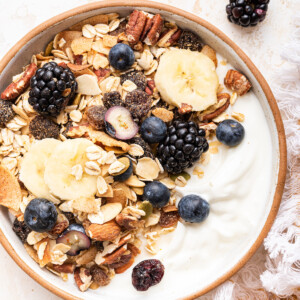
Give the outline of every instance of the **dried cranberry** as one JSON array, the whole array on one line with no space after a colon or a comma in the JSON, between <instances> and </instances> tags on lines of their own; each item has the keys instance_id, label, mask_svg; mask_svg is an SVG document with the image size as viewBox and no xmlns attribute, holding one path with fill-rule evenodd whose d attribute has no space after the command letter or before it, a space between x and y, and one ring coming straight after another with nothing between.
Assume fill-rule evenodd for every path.
<instances>
[{"instance_id":1,"label":"dried cranberry","mask_svg":"<svg viewBox=\"0 0 300 300\"><path fill-rule=\"evenodd\" d=\"M179 220L180 216L179 217L178 211L173 211L169 212L162 212L160 217L159 224L161 227L166 228L171 227L176 225Z\"/></svg>"},{"instance_id":2,"label":"dried cranberry","mask_svg":"<svg viewBox=\"0 0 300 300\"><path fill-rule=\"evenodd\" d=\"M148 290L148 288L159 283L161 280L164 274L164 267L162 263L158 260L156 259L150 259L148 260L144 260L134 267L132 274L132 283L135 288L139 291L144 291Z\"/></svg>"}]
</instances>

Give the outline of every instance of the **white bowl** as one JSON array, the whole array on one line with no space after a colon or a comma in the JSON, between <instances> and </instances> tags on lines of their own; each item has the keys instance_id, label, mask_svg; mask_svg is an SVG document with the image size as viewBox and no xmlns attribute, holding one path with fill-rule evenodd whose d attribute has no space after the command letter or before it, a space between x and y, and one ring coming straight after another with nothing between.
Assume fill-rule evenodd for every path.
<instances>
[{"instance_id":1,"label":"white bowl","mask_svg":"<svg viewBox=\"0 0 300 300\"><path fill-rule=\"evenodd\" d=\"M264 216L258 225L252 239L252 246L236 257L228 270L204 286L198 285L186 295L186 299L192 299L205 293L214 288L229 278L245 264L258 248L267 234L276 216L283 190L286 171L286 151L285 136L281 118L276 102L268 85L265 80L251 61L225 34L201 18L173 7L162 4L146 1L129 1L125 5L124 1L113 0L104 2L99 2L79 7L52 18L34 29L18 42L6 55L0 63L0 80L2 88L9 84L13 75L19 73L23 65L27 64L33 54L42 51L55 34L86 18L99 14L116 12L125 17L135 8L153 13L160 13L165 19L175 21L179 27L189 29L199 34L205 42L211 46L237 69L242 71L249 79L253 85L253 90L262 107L271 133L273 154L272 190L268 200ZM90 290L82 294L72 281L65 282L48 271L40 268L28 255L21 242L12 230L12 220L6 208L0 207L0 240L3 246L20 267L34 279L46 288L61 297L67 299L98 299L100 289L95 291ZM138 299L143 299L143 292ZM105 300L110 297L100 297Z\"/></svg>"}]
</instances>

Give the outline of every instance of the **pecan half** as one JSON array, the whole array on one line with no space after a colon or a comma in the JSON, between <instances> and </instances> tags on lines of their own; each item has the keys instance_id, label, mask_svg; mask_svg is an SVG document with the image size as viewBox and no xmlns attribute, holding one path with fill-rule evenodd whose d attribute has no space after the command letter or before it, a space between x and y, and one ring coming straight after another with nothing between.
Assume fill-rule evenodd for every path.
<instances>
[{"instance_id":1,"label":"pecan half","mask_svg":"<svg viewBox=\"0 0 300 300\"><path fill-rule=\"evenodd\" d=\"M119 257L117 261L109 265L109 267L115 269L120 267L128 263L132 257L133 256L131 252L127 250L123 255Z\"/></svg>"},{"instance_id":2,"label":"pecan half","mask_svg":"<svg viewBox=\"0 0 300 300\"><path fill-rule=\"evenodd\" d=\"M118 274L124 273L125 271L133 265L135 259L133 255L132 255L129 261L125 264L124 264L121 266L117 268L115 268L115 273Z\"/></svg>"},{"instance_id":3,"label":"pecan half","mask_svg":"<svg viewBox=\"0 0 300 300\"><path fill-rule=\"evenodd\" d=\"M173 34L172 34L168 41L167 41L165 45L167 46L165 47L169 47L175 44L179 39L181 35L182 31L183 30L179 29Z\"/></svg>"},{"instance_id":4,"label":"pecan half","mask_svg":"<svg viewBox=\"0 0 300 300\"><path fill-rule=\"evenodd\" d=\"M191 105L184 103L182 103L180 108L178 110L179 114L185 114L191 112L193 107Z\"/></svg>"},{"instance_id":5,"label":"pecan half","mask_svg":"<svg viewBox=\"0 0 300 300\"><path fill-rule=\"evenodd\" d=\"M68 220L64 220L64 221L57 223L49 233L54 235L57 234L61 234L69 225L69 224Z\"/></svg>"},{"instance_id":6,"label":"pecan half","mask_svg":"<svg viewBox=\"0 0 300 300\"><path fill-rule=\"evenodd\" d=\"M37 65L35 63L31 63L31 64L27 66L22 76L18 81L14 82L13 82L3 91L1 95L1 99L6 100L13 100L15 99L23 93L29 85L30 84L30 80L34 75L37 69Z\"/></svg>"},{"instance_id":7,"label":"pecan half","mask_svg":"<svg viewBox=\"0 0 300 300\"><path fill-rule=\"evenodd\" d=\"M75 269L75 265L71 263L65 263L61 265L54 265L53 264L52 269L60 273L67 273L71 274L73 273Z\"/></svg>"},{"instance_id":8,"label":"pecan half","mask_svg":"<svg viewBox=\"0 0 300 300\"><path fill-rule=\"evenodd\" d=\"M88 289L92 282L92 277L89 270L85 268L76 268L74 272L74 279L80 291L84 292L85 291Z\"/></svg>"},{"instance_id":9,"label":"pecan half","mask_svg":"<svg viewBox=\"0 0 300 300\"><path fill-rule=\"evenodd\" d=\"M152 19L152 22L151 27L146 36L144 40L144 41L147 45L151 45L151 46L156 44L159 38L163 28L164 22L160 14L156 14Z\"/></svg>"},{"instance_id":10,"label":"pecan half","mask_svg":"<svg viewBox=\"0 0 300 300\"><path fill-rule=\"evenodd\" d=\"M135 10L130 14L128 22L126 26L126 35L129 43L134 45L134 44L138 43L140 37L142 33L147 19L147 15L142 11Z\"/></svg>"},{"instance_id":11,"label":"pecan half","mask_svg":"<svg viewBox=\"0 0 300 300\"><path fill-rule=\"evenodd\" d=\"M128 250L130 250L134 257L135 256L136 256L141 253L140 249L138 248L134 245L130 243L128 243L127 246Z\"/></svg>"},{"instance_id":12,"label":"pecan half","mask_svg":"<svg viewBox=\"0 0 300 300\"><path fill-rule=\"evenodd\" d=\"M140 37L140 41L144 41L144 39L145 39L153 24L153 18L150 18L148 15L146 21L146 22L142 33Z\"/></svg>"},{"instance_id":13,"label":"pecan half","mask_svg":"<svg viewBox=\"0 0 300 300\"><path fill-rule=\"evenodd\" d=\"M245 94L249 91L252 86L250 82L246 77L246 76L239 72L235 70L229 70L226 75L225 80L224 78L224 83L227 88L236 92L237 92L237 94L241 96Z\"/></svg>"},{"instance_id":14,"label":"pecan half","mask_svg":"<svg viewBox=\"0 0 300 300\"><path fill-rule=\"evenodd\" d=\"M172 37L178 30L178 27L174 24L173 28L169 28L171 29L165 31L161 36L158 42L157 43L158 47L168 47L170 46L170 42L173 40Z\"/></svg>"},{"instance_id":15,"label":"pecan half","mask_svg":"<svg viewBox=\"0 0 300 300\"><path fill-rule=\"evenodd\" d=\"M222 106L218 108L214 111L207 114L201 117L202 122L203 121L207 121L211 120L215 118L221 114L229 107L230 101L230 95L227 93L217 94L218 102L224 102L226 103Z\"/></svg>"},{"instance_id":16,"label":"pecan half","mask_svg":"<svg viewBox=\"0 0 300 300\"><path fill-rule=\"evenodd\" d=\"M123 245L123 246L119 248L110 254L105 256L103 261L102 264L105 264L110 265L119 261L120 257L127 251L127 245Z\"/></svg>"}]
</instances>

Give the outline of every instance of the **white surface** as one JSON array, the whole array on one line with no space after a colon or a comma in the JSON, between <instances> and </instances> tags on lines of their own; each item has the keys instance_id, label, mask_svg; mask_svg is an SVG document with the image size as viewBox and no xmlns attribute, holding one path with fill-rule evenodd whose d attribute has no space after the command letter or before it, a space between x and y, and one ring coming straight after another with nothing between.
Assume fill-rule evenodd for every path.
<instances>
[{"instance_id":1,"label":"white surface","mask_svg":"<svg viewBox=\"0 0 300 300\"><path fill-rule=\"evenodd\" d=\"M242 48L251 58L272 86L272 73L283 65L279 55L281 46L287 42L293 29L292 22L292 18L297 6L300 6L299 0L271 0L271 3L267 18L264 23L255 28L243 29L228 23L224 12L224 8L228 1L226 0L212 0L184 1L179 0L175 1L162 1L194 12L209 21L222 30ZM80 0L66 0L62 1L58 0L46 1L29 0L25 1L15 0L6 1L0 0L1 7L0 14L0 24L2 29L0 33L0 56L2 56L25 34L31 29L39 24L43 21L59 13L85 3L95 2L94 1ZM60 299L41 287L20 269L0 246L0 267L1 299L46 299Z\"/></svg>"}]
</instances>

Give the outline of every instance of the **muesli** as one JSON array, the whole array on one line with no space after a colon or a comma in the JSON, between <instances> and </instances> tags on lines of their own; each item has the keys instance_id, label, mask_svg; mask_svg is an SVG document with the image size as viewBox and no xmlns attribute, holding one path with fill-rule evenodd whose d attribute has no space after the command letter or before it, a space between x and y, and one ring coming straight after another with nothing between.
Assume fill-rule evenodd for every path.
<instances>
[{"instance_id":1,"label":"muesli","mask_svg":"<svg viewBox=\"0 0 300 300\"><path fill-rule=\"evenodd\" d=\"M222 143L230 147L238 145L243 139L245 131L241 123L245 118L243 114L236 112L229 114L227 109L235 103L236 99L249 91L251 84L245 76L236 70L229 70L225 78L218 78L216 71L218 62L215 50L205 44L195 33L181 29L175 24L163 19L161 15L152 15L143 11L134 10L128 17L122 18L116 13L96 16L83 21L56 35L43 52L33 55L30 64L24 67L23 72L13 77L13 82L1 93L0 108L1 141L0 192L0 204L6 206L15 217L13 229L20 238L30 256L40 265L66 280L72 273L80 292L108 285L115 275L126 272L134 263L135 257L141 253L142 240L146 241L145 249L154 256L158 251L156 244L157 237L175 230L178 222L203 222L209 215L209 203L197 195L188 195L179 200L175 187L183 187L188 184L191 174L202 178L204 174L201 165L209 164L209 155L218 153L218 146ZM132 283L137 290L144 291L161 281L165 268L158 259L144 260L133 268ZM224 92L224 86L218 82L224 79L225 86L233 93Z\"/></svg>"}]
</instances>

